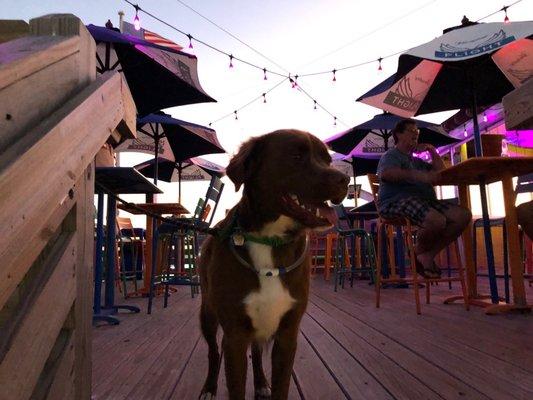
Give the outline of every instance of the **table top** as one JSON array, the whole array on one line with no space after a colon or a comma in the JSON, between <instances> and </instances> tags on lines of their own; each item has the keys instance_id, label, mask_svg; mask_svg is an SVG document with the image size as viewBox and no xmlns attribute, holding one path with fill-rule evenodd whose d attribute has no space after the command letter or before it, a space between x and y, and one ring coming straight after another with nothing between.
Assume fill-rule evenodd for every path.
<instances>
[{"instance_id":1,"label":"table top","mask_svg":"<svg viewBox=\"0 0 533 400\"><path fill-rule=\"evenodd\" d=\"M477 157L469 159L454 166L445 169L440 172L440 178L434 185L452 185L465 184L472 185L479 184L483 178L487 184L499 181L508 176L518 176L527 174L533 172L533 157Z\"/></svg>"},{"instance_id":2,"label":"table top","mask_svg":"<svg viewBox=\"0 0 533 400\"><path fill-rule=\"evenodd\" d=\"M95 189L96 192L105 192L103 188L98 186L99 183L114 194L137 194L162 193L162 191L134 168L130 167L97 167L95 170L95 178L96 182Z\"/></svg>"},{"instance_id":3,"label":"table top","mask_svg":"<svg viewBox=\"0 0 533 400\"><path fill-rule=\"evenodd\" d=\"M178 215L183 214L189 214L189 211L183 206L179 203L139 203L134 205L146 211L153 213L161 215L168 214ZM126 204L119 204L117 207L132 214L139 215L145 214L146 213L135 208L130 207Z\"/></svg>"}]
</instances>

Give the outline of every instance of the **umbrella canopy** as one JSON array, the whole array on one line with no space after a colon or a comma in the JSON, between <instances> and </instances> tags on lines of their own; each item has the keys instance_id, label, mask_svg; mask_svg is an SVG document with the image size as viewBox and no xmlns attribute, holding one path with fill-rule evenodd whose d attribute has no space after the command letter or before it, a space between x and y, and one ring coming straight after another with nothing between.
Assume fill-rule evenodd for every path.
<instances>
[{"instance_id":1,"label":"umbrella canopy","mask_svg":"<svg viewBox=\"0 0 533 400\"><path fill-rule=\"evenodd\" d=\"M158 179L168 182L195 181L210 180L213 175L221 177L225 172L224 167L200 157L194 157L189 159L178 162L169 160L164 158L159 158L158 163ZM147 177L153 178L155 173L155 160L153 159L134 166L134 168Z\"/></svg>"},{"instance_id":2,"label":"umbrella canopy","mask_svg":"<svg viewBox=\"0 0 533 400\"><path fill-rule=\"evenodd\" d=\"M387 112L386 113L375 115L372 119L329 138L324 141L331 149L339 153L356 157L361 155L363 160L369 156L380 156L394 145L391 131L398 122L403 118ZM438 147L452 144L458 142L458 139L448 136L440 126L428 122L417 120L416 122L420 132L419 141L422 143L428 143ZM375 173L375 169L369 172Z\"/></svg>"},{"instance_id":3,"label":"umbrella canopy","mask_svg":"<svg viewBox=\"0 0 533 400\"><path fill-rule=\"evenodd\" d=\"M172 161L183 161L203 154L220 153L225 152L218 140L215 130L210 128L185 121L176 119L166 114L160 113L158 114L151 114L137 120L137 138L125 140L114 149L118 152L124 151L139 152L157 155Z\"/></svg>"},{"instance_id":4,"label":"umbrella canopy","mask_svg":"<svg viewBox=\"0 0 533 400\"><path fill-rule=\"evenodd\" d=\"M133 36L122 34L112 29L88 24L87 28L94 38L97 45L97 71L101 73L116 69L123 72L127 81L138 110L139 115L145 115L167 107L214 101L203 89L199 81L197 69L197 58L192 55L155 44Z\"/></svg>"},{"instance_id":5,"label":"umbrella canopy","mask_svg":"<svg viewBox=\"0 0 533 400\"><path fill-rule=\"evenodd\" d=\"M533 20L509 23L487 23L473 24L451 28L443 35L427 43L410 50L400 56L397 72L357 100L404 117L468 107L474 110L473 114L477 115L477 106L488 106L499 102L504 95L519 86L533 75ZM482 155L476 118L474 118L474 127L477 150L477 154Z\"/></svg>"},{"instance_id":6,"label":"umbrella canopy","mask_svg":"<svg viewBox=\"0 0 533 400\"><path fill-rule=\"evenodd\" d=\"M332 166L342 172L349 176L354 177L367 175L369 173L376 173L378 164L379 162L380 156L365 157L351 156L346 156L342 154L337 153L332 156L333 161Z\"/></svg>"},{"instance_id":7,"label":"umbrella canopy","mask_svg":"<svg viewBox=\"0 0 533 400\"><path fill-rule=\"evenodd\" d=\"M155 164L154 183L157 183L159 161L158 160L159 156L172 161L180 162L199 155L215 153L224 153L225 151L220 144L214 130L210 128L173 118L166 114L162 113L152 114L137 120L137 138L133 139L127 139L116 147L115 151L119 152L123 151L128 152L140 152L155 155Z\"/></svg>"},{"instance_id":8,"label":"umbrella canopy","mask_svg":"<svg viewBox=\"0 0 533 400\"><path fill-rule=\"evenodd\" d=\"M157 177L161 180L169 182L178 182L179 199L178 200L181 204L181 181L195 181L210 180L213 175L221 177L225 173L225 169L219 165L203 158L198 157L194 157L189 159L181 161L173 161L163 158L158 159ZM134 166L139 172L148 177L155 178L155 158L146 162Z\"/></svg>"}]
</instances>

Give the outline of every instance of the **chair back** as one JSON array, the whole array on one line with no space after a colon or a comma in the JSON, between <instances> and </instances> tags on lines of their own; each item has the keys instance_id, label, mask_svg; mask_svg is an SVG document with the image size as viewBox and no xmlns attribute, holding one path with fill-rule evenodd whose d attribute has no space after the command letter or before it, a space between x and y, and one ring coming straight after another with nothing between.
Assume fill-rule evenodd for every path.
<instances>
[{"instance_id":1,"label":"chair back","mask_svg":"<svg viewBox=\"0 0 533 400\"><path fill-rule=\"evenodd\" d=\"M134 229L130 218L124 217L120 217L116 216L116 222L119 232L124 232L126 235L131 236L135 236L134 231Z\"/></svg>"},{"instance_id":2,"label":"chair back","mask_svg":"<svg viewBox=\"0 0 533 400\"><path fill-rule=\"evenodd\" d=\"M367 175L369 182L376 207L377 208L378 199L379 193L379 179L377 175L375 174L367 174Z\"/></svg>"},{"instance_id":3,"label":"chair back","mask_svg":"<svg viewBox=\"0 0 533 400\"><path fill-rule=\"evenodd\" d=\"M344 206L341 204L337 205L334 205L333 208L335 211L337 218L337 228L343 230L349 229L353 229L353 225Z\"/></svg>"},{"instance_id":4,"label":"chair back","mask_svg":"<svg viewBox=\"0 0 533 400\"><path fill-rule=\"evenodd\" d=\"M523 193L528 193L533 192L533 173L532 173L524 175L520 176L519 175L516 186L515 191L516 194Z\"/></svg>"},{"instance_id":5,"label":"chair back","mask_svg":"<svg viewBox=\"0 0 533 400\"><path fill-rule=\"evenodd\" d=\"M195 220L206 222L210 226L212 222L223 190L224 184L218 176L213 176L210 182L206 195L199 213L197 216L195 211Z\"/></svg>"}]
</instances>

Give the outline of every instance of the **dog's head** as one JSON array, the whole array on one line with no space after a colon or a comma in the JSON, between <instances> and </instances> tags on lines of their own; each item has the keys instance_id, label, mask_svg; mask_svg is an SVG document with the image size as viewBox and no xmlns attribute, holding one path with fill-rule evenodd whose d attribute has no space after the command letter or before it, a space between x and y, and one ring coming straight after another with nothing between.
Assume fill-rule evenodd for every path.
<instances>
[{"instance_id":1,"label":"dog's head","mask_svg":"<svg viewBox=\"0 0 533 400\"><path fill-rule=\"evenodd\" d=\"M346 196L349 177L330 166L331 158L325 145L317 138L309 133L296 130L280 130L259 137L253 138L243 144L236 155L232 158L226 170L228 177L234 182L237 191L244 184L243 197L249 206L253 208L254 218L258 218L264 223L275 220L283 215L288 216L303 227L320 229L331 227L335 220L335 212L327 205L327 201L339 204Z\"/></svg>"}]
</instances>

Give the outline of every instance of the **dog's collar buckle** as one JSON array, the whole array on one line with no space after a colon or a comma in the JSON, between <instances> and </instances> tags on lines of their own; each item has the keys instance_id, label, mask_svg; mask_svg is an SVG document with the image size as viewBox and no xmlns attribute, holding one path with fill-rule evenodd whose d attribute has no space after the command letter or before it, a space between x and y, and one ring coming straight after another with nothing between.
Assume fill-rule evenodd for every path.
<instances>
[{"instance_id":1,"label":"dog's collar buckle","mask_svg":"<svg viewBox=\"0 0 533 400\"><path fill-rule=\"evenodd\" d=\"M240 233L236 233L232 235L232 240L235 246L237 246L241 247L244 245L245 241L245 237Z\"/></svg>"}]
</instances>

